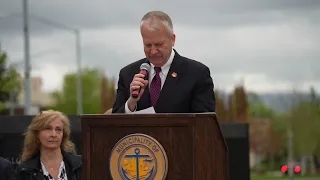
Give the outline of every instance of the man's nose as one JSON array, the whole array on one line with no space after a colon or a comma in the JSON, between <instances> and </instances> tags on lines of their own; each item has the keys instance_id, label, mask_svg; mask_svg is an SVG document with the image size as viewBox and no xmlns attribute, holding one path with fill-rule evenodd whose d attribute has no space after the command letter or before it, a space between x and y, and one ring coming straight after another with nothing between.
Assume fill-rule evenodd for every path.
<instances>
[{"instance_id":1,"label":"man's nose","mask_svg":"<svg viewBox=\"0 0 320 180\"><path fill-rule=\"evenodd\" d=\"M158 49L153 46L151 48L151 54L154 55L158 53Z\"/></svg>"}]
</instances>

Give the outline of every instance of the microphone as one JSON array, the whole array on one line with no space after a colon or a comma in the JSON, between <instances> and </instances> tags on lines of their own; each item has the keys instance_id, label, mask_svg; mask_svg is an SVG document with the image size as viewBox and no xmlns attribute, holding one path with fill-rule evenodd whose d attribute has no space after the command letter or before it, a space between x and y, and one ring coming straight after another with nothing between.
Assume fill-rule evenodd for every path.
<instances>
[{"instance_id":1,"label":"microphone","mask_svg":"<svg viewBox=\"0 0 320 180\"><path fill-rule=\"evenodd\" d=\"M140 67L140 74L144 74L145 76L144 78L145 80L148 79L148 74L150 70L151 67L150 66L148 63L142 63ZM133 98L137 98L139 95L141 88L141 87L138 89L133 90L132 95L131 95Z\"/></svg>"}]
</instances>

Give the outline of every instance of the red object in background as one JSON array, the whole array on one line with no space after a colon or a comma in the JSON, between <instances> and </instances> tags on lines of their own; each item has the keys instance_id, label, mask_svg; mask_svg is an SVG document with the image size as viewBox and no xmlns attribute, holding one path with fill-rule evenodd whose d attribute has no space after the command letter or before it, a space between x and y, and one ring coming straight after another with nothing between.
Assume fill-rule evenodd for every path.
<instances>
[{"instance_id":1,"label":"red object in background","mask_svg":"<svg viewBox=\"0 0 320 180\"><path fill-rule=\"evenodd\" d=\"M290 166L292 166L295 174L296 174L300 173L301 169L302 168L298 165L293 164L295 163L290 163ZM281 172L284 173L288 173L288 169L289 169L288 165L283 165L281 168Z\"/></svg>"},{"instance_id":2,"label":"red object in background","mask_svg":"<svg viewBox=\"0 0 320 180\"><path fill-rule=\"evenodd\" d=\"M284 173L288 170L288 166L286 165L285 165L281 167L281 172Z\"/></svg>"}]
</instances>

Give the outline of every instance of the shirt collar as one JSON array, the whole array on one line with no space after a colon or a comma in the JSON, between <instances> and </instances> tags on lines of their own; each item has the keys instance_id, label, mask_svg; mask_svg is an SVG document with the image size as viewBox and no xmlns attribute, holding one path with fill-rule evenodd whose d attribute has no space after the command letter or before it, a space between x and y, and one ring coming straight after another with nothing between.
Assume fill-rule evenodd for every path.
<instances>
[{"instance_id":1,"label":"shirt collar","mask_svg":"<svg viewBox=\"0 0 320 180\"><path fill-rule=\"evenodd\" d=\"M171 54L168 60L161 68L161 73L164 73L162 74L167 75L169 71L171 65L174 58L175 54L174 50L172 48ZM155 66L151 63L150 62L151 68L151 73L149 74L153 75L155 72L154 68Z\"/></svg>"}]
</instances>

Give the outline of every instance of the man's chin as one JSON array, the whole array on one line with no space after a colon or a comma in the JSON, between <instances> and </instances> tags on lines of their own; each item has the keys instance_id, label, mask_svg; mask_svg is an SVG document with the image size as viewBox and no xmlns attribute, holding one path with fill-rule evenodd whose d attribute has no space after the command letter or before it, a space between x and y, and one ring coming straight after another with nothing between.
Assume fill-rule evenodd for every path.
<instances>
[{"instance_id":1,"label":"man's chin","mask_svg":"<svg viewBox=\"0 0 320 180\"><path fill-rule=\"evenodd\" d=\"M162 57L154 58L154 57L149 60L149 61L156 66L161 65L165 62L164 61Z\"/></svg>"}]
</instances>

